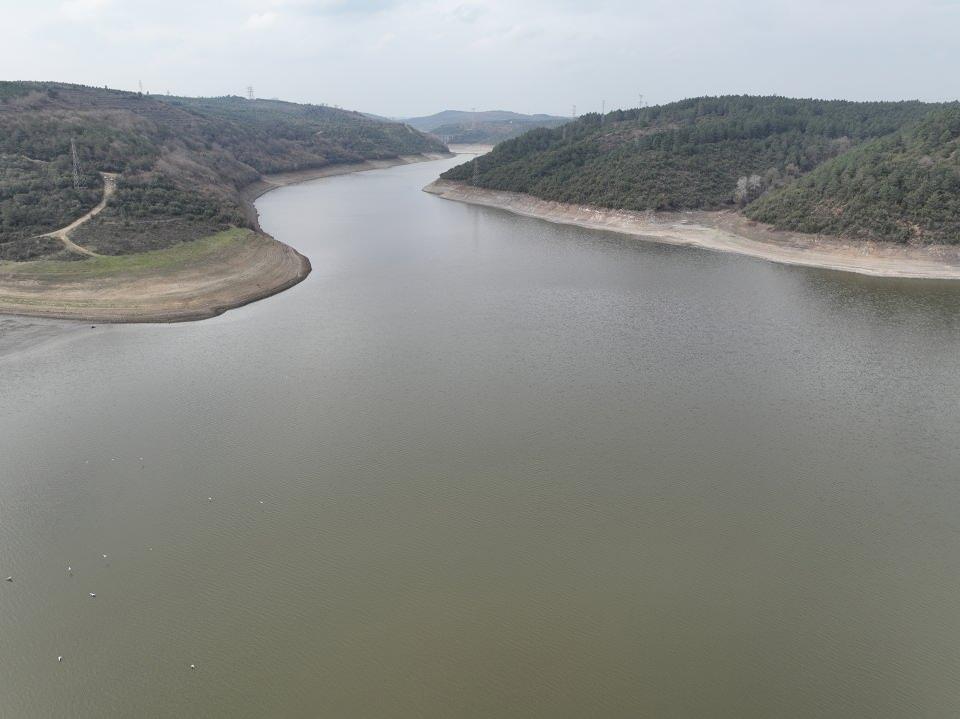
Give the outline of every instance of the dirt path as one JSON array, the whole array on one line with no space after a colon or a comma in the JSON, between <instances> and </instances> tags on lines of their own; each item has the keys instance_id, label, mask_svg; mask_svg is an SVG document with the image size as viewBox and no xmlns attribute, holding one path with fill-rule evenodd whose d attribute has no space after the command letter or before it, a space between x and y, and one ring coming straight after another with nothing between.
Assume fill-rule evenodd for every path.
<instances>
[{"instance_id":1,"label":"dirt path","mask_svg":"<svg viewBox=\"0 0 960 719\"><path fill-rule=\"evenodd\" d=\"M49 233L45 233L42 237L51 237L61 240L68 250L93 257L99 256L96 253L73 242L69 236L75 229L84 224L102 211L106 206L110 198L116 192L117 174L101 172L104 183L104 190L101 202L87 213L67 226Z\"/></svg>"}]
</instances>

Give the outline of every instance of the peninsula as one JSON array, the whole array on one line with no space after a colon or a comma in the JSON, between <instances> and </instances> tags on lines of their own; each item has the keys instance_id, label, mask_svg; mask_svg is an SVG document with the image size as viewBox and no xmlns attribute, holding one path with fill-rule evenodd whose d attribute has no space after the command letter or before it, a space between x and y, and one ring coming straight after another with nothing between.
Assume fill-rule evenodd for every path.
<instances>
[{"instance_id":1,"label":"peninsula","mask_svg":"<svg viewBox=\"0 0 960 719\"><path fill-rule=\"evenodd\" d=\"M261 231L252 201L263 192L290 182L447 156L445 145L406 125L376 120L355 112L330 107L234 97L196 98L160 96L56 83L0 82L0 313L110 321L180 321L208 317L289 288L310 274L309 260Z\"/></svg>"}]
</instances>

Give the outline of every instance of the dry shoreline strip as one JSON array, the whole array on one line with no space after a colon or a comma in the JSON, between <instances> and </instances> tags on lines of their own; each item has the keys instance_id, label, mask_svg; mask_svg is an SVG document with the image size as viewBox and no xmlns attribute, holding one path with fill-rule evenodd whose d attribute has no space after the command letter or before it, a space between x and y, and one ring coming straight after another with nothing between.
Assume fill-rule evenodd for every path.
<instances>
[{"instance_id":1,"label":"dry shoreline strip","mask_svg":"<svg viewBox=\"0 0 960 719\"><path fill-rule=\"evenodd\" d=\"M443 155L415 155L387 160L329 166L313 170L266 177L241 191L246 211L257 231L238 228L159 251L119 256L92 256L73 261L0 262L0 314L79 320L103 323L176 322L205 319L283 291L301 282L312 270L308 259L291 247L260 231L254 200L274 188L324 177L437 159Z\"/></svg>"},{"instance_id":2,"label":"dry shoreline strip","mask_svg":"<svg viewBox=\"0 0 960 719\"><path fill-rule=\"evenodd\" d=\"M780 263L829 269L873 276L924 279L960 279L960 249L947 246L903 246L890 243L868 242L779 231L752 221L733 211L665 213L646 213L545 201L526 194L484 189L453 181L437 180L423 190L446 199L502 209L516 214L557 223L617 232L660 243L699 247L717 251L730 252Z\"/></svg>"}]
</instances>

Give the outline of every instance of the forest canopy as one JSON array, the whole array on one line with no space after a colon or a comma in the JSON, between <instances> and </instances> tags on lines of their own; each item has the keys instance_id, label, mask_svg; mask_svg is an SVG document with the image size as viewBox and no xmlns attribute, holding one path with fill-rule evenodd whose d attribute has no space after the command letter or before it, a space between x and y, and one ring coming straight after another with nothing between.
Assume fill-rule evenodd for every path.
<instances>
[{"instance_id":1,"label":"forest canopy","mask_svg":"<svg viewBox=\"0 0 960 719\"><path fill-rule=\"evenodd\" d=\"M775 97L730 96L696 98L661 106L586 115L560 128L535 130L496 146L492 152L449 171L442 176L487 188L528 193L543 199L633 210L741 209L749 216L781 228L901 241L960 242L955 225L958 151L951 127L959 106L916 102L861 102L804 100Z\"/></svg>"},{"instance_id":2,"label":"forest canopy","mask_svg":"<svg viewBox=\"0 0 960 719\"><path fill-rule=\"evenodd\" d=\"M240 191L263 174L317 168L328 165L446 150L441 143L403 124L372 119L361 114L330 107L234 97L208 98L167 97L56 83L0 82L0 260L21 260L50 254L62 248L58 242L40 241L37 236L63 226L95 206L102 196L102 172L119 173L118 189L104 212L78 230L78 237L101 253L120 254L157 248L206 235L229 226L250 226L252 221L245 212ZM73 149L78 160L78 179L74 179Z\"/></svg>"}]
</instances>

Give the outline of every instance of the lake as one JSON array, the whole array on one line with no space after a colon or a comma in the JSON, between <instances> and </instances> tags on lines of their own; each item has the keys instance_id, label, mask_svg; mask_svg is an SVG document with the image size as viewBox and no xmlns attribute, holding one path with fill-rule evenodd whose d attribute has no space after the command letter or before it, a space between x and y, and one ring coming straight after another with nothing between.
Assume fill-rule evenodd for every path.
<instances>
[{"instance_id":1,"label":"lake","mask_svg":"<svg viewBox=\"0 0 960 719\"><path fill-rule=\"evenodd\" d=\"M445 201L419 190L460 158L330 178L274 191L257 201L265 230L309 256L315 271L288 292L196 324L111 326L0 318L0 576L0 653L0 717L946 717L960 714L960 284L869 278L656 244Z\"/></svg>"}]
</instances>

